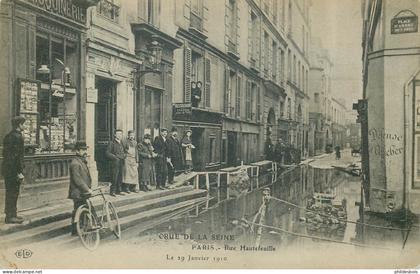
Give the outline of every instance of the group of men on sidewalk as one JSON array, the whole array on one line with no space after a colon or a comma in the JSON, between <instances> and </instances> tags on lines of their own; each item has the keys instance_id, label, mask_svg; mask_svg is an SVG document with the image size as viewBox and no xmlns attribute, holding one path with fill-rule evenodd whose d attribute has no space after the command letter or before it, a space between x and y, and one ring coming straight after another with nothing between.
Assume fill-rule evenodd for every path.
<instances>
[{"instance_id":1,"label":"group of men on sidewalk","mask_svg":"<svg viewBox=\"0 0 420 274\"><path fill-rule=\"evenodd\" d=\"M133 131L129 131L127 140L122 139L123 134L122 130L116 130L114 138L110 143L107 149L106 154L111 164L111 179L110 196L123 195L141 190L146 191L150 191L152 185L156 184L156 189L162 190L168 188L166 183L170 184L174 183L174 177L176 173L187 171L188 169L185 162L187 148L183 148L184 146L178 138L177 128L173 128L168 136L168 129L162 128L159 134L152 143L150 134L144 134L142 142L138 144L135 140L135 136ZM192 143L188 146L192 147Z\"/></svg>"},{"instance_id":2,"label":"group of men on sidewalk","mask_svg":"<svg viewBox=\"0 0 420 274\"><path fill-rule=\"evenodd\" d=\"M179 140L176 128L172 129L169 137L167 129L162 128L152 144L151 134L145 134L141 143L136 143L134 131L129 131L127 138L123 141L123 130L116 129L114 139L109 143L106 154L110 162L111 172L110 196L114 196L132 192L150 191L152 184L156 183L156 189L162 190L166 188L166 181L170 184L174 183L174 176L180 172L190 172L192 160L191 150L195 148L191 141L191 130L187 130L183 139ZM24 179L24 140L23 136L25 117L17 116L12 119L12 129L5 137L3 141L3 151L2 174L4 178L6 191L5 204L5 224L20 224L25 220L17 214L17 202L21 185ZM68 198L73 200L72 227L72 235L76 235L76 228L74 224L75 211L82 205L86 203L86 199L92 195L92 180L87 161L87 146L85 141L76 141L74 148L76 156L71 162L69 169L70 179Z\"/></svg>"},{"instance_id":3,"label":"group of men on sidewalk","mask_svg":"<svg viewBox=\"0 0 420 274\"><path fill-rule=\"evenodd\" d=\"M300 163L301 159L300 153L301 153L300 149L293 147L285 142L279 137L276 144L272 143L270 136L268 136L265 145L264 150L265 158L268 160L277 162L283 164L287 164Z\"/></svg>"}]
</instances>

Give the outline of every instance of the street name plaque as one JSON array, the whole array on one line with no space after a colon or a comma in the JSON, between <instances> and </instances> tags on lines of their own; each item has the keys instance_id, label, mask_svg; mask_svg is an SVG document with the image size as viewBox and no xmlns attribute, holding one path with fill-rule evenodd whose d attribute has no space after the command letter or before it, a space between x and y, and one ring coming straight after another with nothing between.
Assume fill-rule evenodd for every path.
<instances>
[{"instance_id":1,"label":"street name plaque","mask_svg":"<svg viewBox=\"0 0 420 274\"><path fill-rule=\"evenodd\" d=\"M416 16L403 16L405 17L393 18L391 21L391 34L396 34L413 33L418 32L418 17Z\"/></svg>"}]
</instances>

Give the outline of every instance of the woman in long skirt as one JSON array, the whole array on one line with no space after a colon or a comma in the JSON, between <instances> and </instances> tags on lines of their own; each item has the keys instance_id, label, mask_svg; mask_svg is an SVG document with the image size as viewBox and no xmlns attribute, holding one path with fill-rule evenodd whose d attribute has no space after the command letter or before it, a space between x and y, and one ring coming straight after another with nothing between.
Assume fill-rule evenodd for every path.
<instances>
[{"instance_id":1,"label":"woman in long skirt","mask_svg":"<svg viewBox=\"0 0 420 274\"><path fill-rule=\"evenodd\" d=\"M139 168L140 172L140 186L143 191L151 191L151 185L155 183L155 177L154 160L153 160L156 156L156 154L151 143L151 134L145 134L143 138L143 142L138 145L138 150L140 162Z\"/></svg>"},{"instance_id":2,"label":"woman in long skirt","mask_svg":"<svg viewBox=\"0 0 420 274\"><path fill-rule=\"evenodd\" d=\"M191 130L187 130L182 140L182 147L184 151L184 156L186 168L185 167L186 173L191 172L193 164L192 157L192 149L195 149L195 147L192 143L191 138L192 132Z\"/></svg>"}]
</instances>

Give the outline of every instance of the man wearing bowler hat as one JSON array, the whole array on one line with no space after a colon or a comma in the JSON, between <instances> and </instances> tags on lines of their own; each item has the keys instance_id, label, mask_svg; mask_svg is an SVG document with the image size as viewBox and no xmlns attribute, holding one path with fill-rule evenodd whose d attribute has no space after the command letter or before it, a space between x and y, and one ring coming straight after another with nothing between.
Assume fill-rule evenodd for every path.
<instances>
[{"instance_id":1,"label":"man wearing bowler hat","mask_svg":"<svg viewBox=\"0 0 420 274\"><path fill-rule=\"evenodd\" d=\"M12 130L5 137L3 141L3 153L2 174L4 178L6 191L5 204L5 224L20 224L23 222L23 218L17 216L17 201L19 194L21 184L24 178L23 172L24 166L24 139L22 133L24 129L25 118L21 116L17 116L12 119Z\"/></svg>"},{"instance_id":2,"label":"man wearing bowler hat","mask_svg":"<svg viewBox=\"0 0 420 274\"><path fill-rule=\"evenodd\" d=\"M113 139L109 144L106 153L107 157L111 160L111 170L112 178L110 190L110 195L115 197L117 195L115 194L124 196L125 194L121 191L123 175L124 166L124 162L126 155L124 147L122 143L123 132L120 128L115 131L114 141Z\"/></svg>"},{"instance_id":3,"label":"man wearing bowler hat","mask_svg":"<svg viewBox=\"0 0 420 274\"><path fill-rule=\"evenodd\" d=\"M160 135L156 137L154 141L153 146L157 155L155 159L156 171L156 184L157 184L156 188L162 190L166 188L165 185L168 174L168 170L167 165L170 164L170 159L168 156L168 152L167 137L168 131L165 127L160 130Z\"/></svg>"},{"instance_id":4,"label":"man wearing bowler hat","mask_svg":"<svg viewBox=\"0 0 420 274\"><path fill-rule=\"evenodd\" d=\"M89 170L87 164L87 147L86 142L82 141L78 141L75 145L76 157L72 161L70 165L70 173L69 198L73 200L74 208L72 213L71 230L71 235L77 235L76 226L74 221L76 210L82 205L86 203L86 200L90 195L92 193L91 188L92 182Z\"/></svg>"}]
</instances>

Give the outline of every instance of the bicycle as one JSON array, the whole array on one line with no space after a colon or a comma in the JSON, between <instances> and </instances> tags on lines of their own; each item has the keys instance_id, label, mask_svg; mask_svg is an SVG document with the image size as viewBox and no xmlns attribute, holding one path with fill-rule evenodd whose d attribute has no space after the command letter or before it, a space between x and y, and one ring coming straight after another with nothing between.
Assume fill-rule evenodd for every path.
<instances>
[{"instance_id":1,"label":"bicycle","mask_svg":"<svg viewBox=\"0 0 420 274\"><path fill-rule=\"evenodd\" d=\"M121 237L121 228L116 209L112 202L107 200L101 188L92 190L93 193L98 192L98 193L89 195L86 200L86 204L80 206L76 211L75 218L77 232L85 248L92 251L98 247L100 240L100 230L109 229L119 240ZM99 217L92 202L90 199L97 196L101 196L103 200L101 215Z\"/></svg>"}]
</instances>

